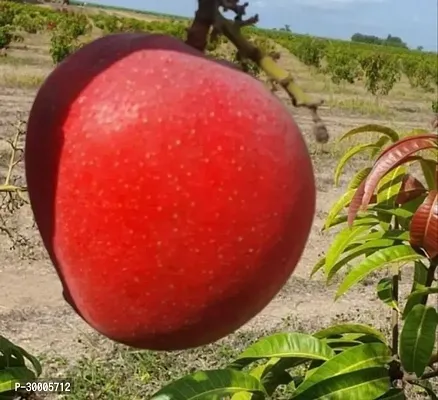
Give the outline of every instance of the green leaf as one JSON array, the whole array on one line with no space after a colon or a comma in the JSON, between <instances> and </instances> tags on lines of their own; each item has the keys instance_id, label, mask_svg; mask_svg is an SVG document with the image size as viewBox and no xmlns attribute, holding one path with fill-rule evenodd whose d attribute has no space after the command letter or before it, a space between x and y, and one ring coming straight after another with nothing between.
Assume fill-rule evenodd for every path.
<instances>
[{"instance_id":1,"label":"green leaf","mask_svg":"<svg viewBox=\"0 0 438 400\"><path fill-rule=\"evenodd\" d=\"M327 339L326 341L327 343L331 348L337 352L345 350L347 348L351 348L351 347L363 344L362 342L353 340L349 340L342 338L340 339Z\"/></svg>"},{"instance_id":2,"label":"green leaf","mask_svg":"<svg viewBox=\"0 0 438 400\"><path fill-rule=\"evenodd\" d=\"M293 385L297 382L300 380L291 376L286 370L293 368L302 364L308 361L303 359L301 363L293 361L295 360L291 358L284 358L277 361L277 362L265 370L261 378L262 384L264 385L265 389L269 396L274 393L278 386L283 385Z\"/></svg>"},{"instance_id":3,"label":"green leaf","mask_svg":"<svg viewBox=\"0 0 438 400\"><path fill-rule=\"evenodd\" d=\"M366 232L369 232L369 226L355 226L351 227L351 228L347 226L335 237L326 253L326 260L324 268L326 275L338 260L341 255L352 241Z\"/></svg>"},{"instance_id":4,"label":"green leaf","mask_svg":"<svg viewBox=\"0 0 438 400\"><path fill-rule=\"evenodd\" d=\"M331 398L335 399L354 398L370 398L368 393L364 390L370 390L370 386L374 386L379 389L373 393L373 399L387 392L390 388L390 382L388 372L385 367L391 360L391 352L387 345L383 343L368 343L353 347L342 352L324 363L301 384L293 395L291 399L320 399ZM360 372L361 379L355 375L350 375L355 372ZM373 369L372 374L369 369Z\"/></svg>"},{"instance_id":5,"label":"green leaf","mask_svg":"<svg viewBox=\"0 0 438 400\"><path fill-rule=\"evenodd\" d=\"M416 261L414 264L414 277L412 286L411 290L411 294L420 290L424 289L427 281L428 269L421 261ZM407 299L403 312L402 319L405 319L407 315L410 311L416 304L420 304L424 296L412 296Z\"/></svg>"},{"instance_id":6,"label":"green leaf","mask_svg":"<svg viewBox=\"0 0 438 400\"><path fill-rule=\"evenodd\" d=\"M422 392L424 392L429 396L429 400L438 400L438 397L433 388L430 382L431 381L422 381L418 382L413 382L413 385L418 387L422 389Z\"/></svg>"},{"instance_id":7,"label":"green leaf","mask_svg":"<svg viewBox=\"0 0 438 400\"><path fill-rule=\"evenodd\" d=\"M407 227L407 223L408 224L414 213L414 212L405 208L406 204L408 204L407 202L403 207L386 209L386 208L379 206L381 205L372 206L368 209L371 211L375 211L380 214L386 214L390 216L397 217L399 223L404 222Z\"/></svg>"},{"instance_id":8,"label":"green leaf","mask_svg":"<svg viewBox=\"0 0 438 400\"><path fill-rule=\"evenodd\" d=\"M261 382L256 378L247 373L230 369L225 369L221 370L200 371L174 381L157 392L149 400L195 400L210 399L215 396L219 398L241 392L248 392L256 394L262 398L266 398L266 392Z\"/></svg>"},{"instance_id":9,"label":"green leaf","mask_svg":"<svg viewBox=\"0 0 438 400\"><path fill-rule=\"evenodd\" d=\"M346 139L359 133L372 132L380 133L390 138L391 142L395 142L399 140L399 134L394 130L390 128L381 125L373 124L368 124L351 130L346 133L339 138L339 142Z\"/></svg>"},{"instance_id":10,"label":"green leaf","mask_svg":"<svg viewBox=\"0 0 438 400\"><path fill-rule=\"evenodd\" d=\"M328 399L333 400L358 399L375 399L387 391L390 385L387 368L379 367L373 367L355 371L349 372L341 375L329 376L324 380L310 387L305 391L296 396L292 395L291 399L296 400L324 400Z\"/></svg>"},{"instance_id":11,"label":"green leaf","mask_svg":"<svg viewBox=\"0 0 438 400\"><path fill-rule=\"evenodd\" d=\"M387 231L380 231L372 232L365 236L358 238L351 243L345 250L346 256L337 262L327 273L327 282L329 282L338 271L345 265L356 258L364 254L367 254L369 250L373 250L390 246L394 244L394 241L409 241L410 236L409 231L397 230L391 230ZM311 272L311 277L317 272L325 266L326 261L326 257L322 257L314 266Z\"/></svg>"},{"instance_id":12,"label":"green leaf","mask_svg":"<svg viewBox=\"0 0 438 400\"><path fill-rule=\"evenodd\" d=\"M3 354L2 360L7 368L10 372L10 374L28 374L26 375L30 380L30 377L37 378L42 372L42 367L38 359L29 353L21 347L14 344L3 336L0 336L0 355ZM28 368L26 364L26 359L32 367L32 369ZM0 384L3 382L0 377Z\"/></svg>"},{"instance_id":13,"label":"green leaf","mask_svg":"<svg viewBox=\"0 0 438 400\"><path fill-rule=\"evenodd\" d=\"M8 392L9 391L14 390L15 383L34 380L36 377L35 373L29 369L25 366L20 366L16 367L11 367L4 369L0 370L0 393Z\"/></svg>"},{"instance_id":14,"label":"green leaf","mask_svg":"<svg viewBox=\"0 0 438 400\"><path fill-rule=\"evenodd\" d=\"M242 352L237 359L228 368L241 368L257 360L265 358L288 358L305 359L309 360L314 359L327 360L335 355L334 351L325 343L320 341L312 335L300 333L280 333L262 338Z\"/></svg>"},{"instance_id":15,"label":"green leaf","mask_svg":"<svg viewBox=\"0 0 438 400\"><path fill-rule=\"evenodd\" d=\"M438 324L438 314L434 307L428 307L422 304L417 304L412 309L407 316L400 335L399 350L401 363L403 367L407 372L414 373L419 377L423 374L433 352L435 341L436 331Z\"/></svg>"},{"instance_id":16,"label":"green leaf","mask_svg":"<svg viewBox=\"0 0 438 400\"><path fill-rule=\"evenodd\" d=\"M269 397L276 389L280 385L285 385L290 383L293 379L291 375L285 370L287 365L283 367L280 365L281 359L277 358L273 358L269 360L265 364L259 365L252 369L249 374L262 381L262 382ZM238 392L231 397L231 400L249 400L255 397L253 393L247 392Z\"/></svg>"},{"instance_id":17,"label":"green leaf","mask_svg":"<svg viewBox=\"0 0 438 400\"><path fill-rule=\"evenodd\" d=\"M336 186L340 185L339 184L339 180L343 170L348 161L357 154L364 151L371 149L375 149L376 145L373 143L369 143L365 144L360 144L355 146L347 151L341 158L336 168L335 172L334 181Z\"/></svg>"},{"instance_id":18,"label":"green leaf","mask_svg":"<svg viewBox=\"0 0 438 400\"><path fill-rule=\"evenodd\" d=\"M379 331L372 327L368 325L360 324L339 324L316 332L313 336L319 339L329 338L335 336L347 334L357 334L370 335L375 337L383 343L387 343L386 342L385 336Z\"/></svg>"},{"instance_id":19,"label":"green leaf","mask_svg":"<svg viewBox=\"0 0 438 400\"><path fill-rule=\"evenodd\" d=\"M377 399L378 400L406 400L406 397L404 393L403 389L398 389L392 388L386 393L382 396Z\"/></svg>"},{"instance_id":20,"label":"green leaf","mask_svg":"<svg viewBox=\"0 0 438 400\"><path fill-rule=\"evenodd\" d=\"M437 188L436 173L437 164L436 160L425 159L421 159L420 162L423 174L425 178L426 183L429 190L436 190Z\"/></svg>"},{"instance_id":21,"label":"green leaf","mask_svg":"<svg viewBox=\"0 0 438 400\"><path fill-rule=\"evenodd\" d=\"M382 136L384 137L380 137L375 143L376 145L376 149L372 150L371 155L372 158L374 158L381 150L383 146L387 144L390 140L391 139L387 136Z\"/></svg>"},{"instance_id":22,"label":"green leaf","mask_svg":"<svg viewBox=\"0 0 438 400\"><path fill-rule=\"evenodd\" d=\"M347 275L339 287L335 297L337 299L347 292L351 287L365 278L372 272L376 270L395 263L404 263L421 259L424 257L418 254L408 245L399 245L379 250L366 258L357 266L353 269Z\"/></svg>"},{"instance_id":23,"label":"green leaf","mask_svg":"<svg viewBox=\"0 0 438 400\"><path fill-rule=\"evenodd\" d=\"M379 224L379 219L378 221L377 217L371 215L367 212L364 216L358 216L354 221L352 227L361 226L366 226L371 227ZM323 231L343 223L346 223L348 218L347 215L343 215L336 217L330 225L330 226L326 228L325 227L321 230Z\"/></svg>"},{"instance_id":24,"label":"green leaf","mask_svg":"<svg viewBox=\"0 0 438 400\"><path fill-rule=\"evenodd\" d=\"M353 243L357 244L352 251L347 253L347 255L340 260L335 263L330 269L326 271L327 279L327 284L331 281L339 270L347 264L354 260L362 255L366 255L370 250L376 250L394 245L394 240L388 239L379 239L367 241L363 244L359 243Z\"/></svg>"},{"instance_id":25,"label":"green leaf","mask_svg":"<svg viewBox=\"0 0 438 400\"><path fill-rule=\"evenodd\" d=\"M377 294L380 300L387 305L392 308L398 311L400 311L398 305L398 304L394 296L393 283L392 278L384 278L379 281L379 282L377 286Z\"/></svg>"},{"instance_id":26,"label":"green leaf","mask_svg":"<svg viewBox=\"0 0 438 400\"><path fill-rule=\"evenodd\" d=\"M403 178L406 174L406 166L400 166L395 168L384 176L382 178L379 182L377 188L377 202L379 207L383 207L386 209L390 208L391 209L395 207L396 205L395 201L397 196L401 189L403 182ZM378 213L378 215L381 225L384 229L388 229L392 218L392 215Z\"/></svg>"},{"instance_id":27,"label":"green leaf","mask_svg":"<svg viewBox=\"0 0 438 400\"><path fill-rule=\"evenodd\" d=\"M355 189L352 189L343 194L334 204L329 211L325 222L324 229L328 229L332 223L339 214L351 201L356 191Z\"/></svg>"},{"instance_id":28,"label":"green leaf","mask_svg":"<svg viewBox=\"0 0 438 400\"><path fill-rule=\"evenodd\" d=\"M324 267L326 258L324 257L318 260L318 261L314 266L312 269L310 276L312 278L320 269Z\"/></svg>"},{"instance_id":29,"label":"green leaf","mask_svg":"<svg viewBox=\"0 0 438 400\"><path fill-rule=\"evenodd\" d=\"M420 289L418 289L410 294L407 299L407 304L409 304L410 308L406 312L407 306L405 306L406 317L415 304L420 304L420 303L425 297L431 294L438 294L438 287L424 287Z\"/></svg>"},{"instance_id":30,"label":"green leaf","mask_svg":"<svg viewBox=\"0 0 438 400\"><path fill-rule=\"evenodd\" d=\"M356 173L351 180L347 188L347 190L358 189L358 188L364 179L368 176L372 169L371 167L366 167Z\"/></svg>"}]
</instances>

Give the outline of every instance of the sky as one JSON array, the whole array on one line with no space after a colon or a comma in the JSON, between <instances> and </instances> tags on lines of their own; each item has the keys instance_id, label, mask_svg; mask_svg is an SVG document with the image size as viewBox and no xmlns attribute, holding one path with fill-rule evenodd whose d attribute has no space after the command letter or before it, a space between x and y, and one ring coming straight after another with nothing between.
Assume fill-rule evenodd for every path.
<instances>
[{"instance_id":1,"label":"sky","mask_svg":"<svg viewBox=\"0 0 438 400\"><path fill-rule=\"evenodd\" d=\"M438 51L438 0L252 0L248 0L250 4L248 8L248 15L259 14L260 18L259 26L265 28L280 28L289 25L292 32L332 38L350 39L353 33L361 33L385 37L389 34L400 37L411 47L423 46L427 50ZM197 0L99 0L87 2L172 14L193 17L197 5Z\"/></svg>"}]
</instances>

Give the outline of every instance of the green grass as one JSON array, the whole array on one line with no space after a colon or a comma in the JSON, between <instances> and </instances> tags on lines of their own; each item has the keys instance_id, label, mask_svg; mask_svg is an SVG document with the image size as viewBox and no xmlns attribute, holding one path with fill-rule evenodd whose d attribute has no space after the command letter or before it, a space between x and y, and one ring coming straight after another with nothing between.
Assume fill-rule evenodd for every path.
<instances>
[{"instance_id":1,"label":"green grass","mask_svg":"<svg viewBox=\"0 0 438 400\"><path fill-rule=\"evenodd\" d=\"M112 345L112 349L104 350L92 349L72 364L68 359L56 358L43 358L44 376L54 376L55 372L63 371L61 376L72 380L74 391L62 398L70 400L86 400L95 399L118 400L135 400L146 399L166 384L187 374L200 370L223 368L230 362L245 348L268 332L252 332L234 334L227 338L213 344L190 350L175 352L154 352L133 350L121 345Z\"/></svg>"}]
</instances>

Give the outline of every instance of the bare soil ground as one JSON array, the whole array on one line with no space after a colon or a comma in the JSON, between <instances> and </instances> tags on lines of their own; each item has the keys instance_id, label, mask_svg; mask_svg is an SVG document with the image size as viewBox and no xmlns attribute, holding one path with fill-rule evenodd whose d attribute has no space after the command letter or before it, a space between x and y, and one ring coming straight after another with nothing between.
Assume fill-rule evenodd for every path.
<instances>
[{"instance_id":1,"label":"bare soil ground","mask_svg":"<svg viewBox=\"0 0 438 400\"><path fill-rule=\"evenodd\" d=\"M241 331L256 330L266 330L285 322L293 329L314 330L340 320L371 322L387 330L389 313L376 299L373 281L367 281L335 303L333 299L335 287L327 289L321 277L309 278L310 270L332 240L332 234L321 233L321 229L330 206L345 189L349 176L343 177L340 188L333 185L333 173L338 157L346 148L335 144L336 137L350 129L368 123L384 124L405 131L415 128L428 128L430 117L430 102L436 94L426 94L410 89L406 81L399 83L389 96L378 103L359 86L333 87L327 78L311 72L283 50L280 63L295 72L304 89L326 99L328 104L322 109L322 115L333 137L329 144L322 146L315 145L311 136L311 120L305 111L290 108L307 138L313 159L318 190L318 205L310 240L296 272L275 300L259 315L243 327ZM12 215L0 209L4 223L14 234L15 239L20 234L21 247L11 249L13 243L5 232L0 231L0 333L12 339L18 344L38 354L43 353L56 357L64 356L71 360L80 355L81 349L109 345L89 328L70 308L63 300L59 282L41 244L38 232L34 227L30 206L24 205ZM24 42L12 48L7 57L0 58L0 177L4 176L8 156L6 143L1 139L10 138L15 130L11 125L19 118L25 119L39 85L52 68L48 52L47 38L28 36ZM15 171L15 175L23 182L23 169L20 165Z\"/></svg>"}]
</instances>

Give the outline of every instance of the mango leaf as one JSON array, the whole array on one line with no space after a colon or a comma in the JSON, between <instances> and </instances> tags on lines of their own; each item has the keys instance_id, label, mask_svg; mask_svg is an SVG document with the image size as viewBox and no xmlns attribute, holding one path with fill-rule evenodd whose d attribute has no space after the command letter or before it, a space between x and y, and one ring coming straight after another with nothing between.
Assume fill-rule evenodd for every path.
<instances>
[{"instance_id":1,"label":"mango leaf","mask_svg":"<svg viewBox=\"0 0 438 400\"><path fill-rule=\"evenodd\" d=\"M149 400L194 400L211 399L212 397L221 398L241 392L248 392L253 393L264 399L267 395L265 389L261 382L256 378L247 373L230 369L225 369L221 370L199 371L174 381L157 392Z\"/></svg>"},{"instance_id":2,"label":"mango leaf","mask_svg":"<svg viewBox=\"0 0 438 400\"><path fill-rule=\"evenodd\" d=\"M364 225L371 227L379 224L379 221L376 216L373 215L369 213L367 213L362 216L363 215L357 215L357 216L354 220L350 226L366 226ZM348 216L346 215L340 215L333 220L329 227L321 229L324 231L328 229L339 225L348 222Z\"/></svg>"},{"instance_id":3,"label":"mango leaf","mask_svg":"<svg viewBox=\"0 0 438 400\"><path fill-rule=\"evenodd\" d=\"M369 230L368 226L358 226L356 227L347 227L342 231L338 234L332 242L326 254L326 260L324 268L326 274L332 268L341 255L345 250L353 241L355 239Z\"/></svg>"},{"instance_id":4,"label":"mango leaf","mask_svg":"<svg viewBox=\"0 0 438 400\"><path fill-rule=\"evenodd\" d=\"M400 311L398 305L398 304L394 296L393 283L392 278L382 278L379 282L377 286L377 294L380 300L387 305L392 308L398 311Z\"/></svg>"},{"instance_id":5,"label":"mango leaf","mask_svg":"<svg viewBox=\"0 0 438 400\"><path fill-rule=\"evenodd\" d=\"M285 385L290 383L293 379L291 375L286 371L286 368L279 368L279 364L282 359L277 358L273 358L269 360L265 364L259 365L252 369L249 374L262 381L264 387L268 396L272 395L272 394L276 389L279 385ZM231 400L249 400L256 397L253 393L247 392L238 392L231 397Z\"/></svg>"},{"instance_id":6,"label":"mango leaf","mask_svg":"<svg viewBox=\"0 0 438 400\"><path fill-rule=\"evenodd\" d=\"M343 351L348 348L355 346L364 344L362 342L353 340L349 340L342 338L339 339L327 339L326 342L333 350L338 353L338 352Z\"/></svg>"},{"instance_id":7,"label":"mango leaf","mask_svg":"<svg viewBox=\"0 0 438 400\"><path fill-rule=\"evenodd\" d=\"M287 385L290 387L300 384L303 379L301 376L296 376L292 377L286 370L296 367L309 361L310 360L305 359L301 359L301 362L297 362L291 358L282 358L263 373L261 380L268 394L272 395L279 385ZM322 360L311 360L314 361L325 362Z\"/></svg>"},{"instance_id":8,"label":"mango leaf","mask_svg":"<svg viewBox=\"0 0 438 400\"><path fill-rule=\"evenodd\" d=\"M334 376L327 376L327 378L310 387L305 391L297 395L292 395L291 400L305 400L346 399L373 399L380 396L388 390L390 383L387 369L382 367L371 367ZM315 374L312 374L309 379L312 379Z\"/></svg>"},{"instance_id":9,"label":"mango leaf","mask_svg":"<svg viewBox=\"0 0 438 400\"><path fill-rule=\"evenodd\" d=\"M393 142L399 141L399 134L394 130L390 128L381 125L373 124L368 124L353 129L349 131L340 137L337 141L342 141L359 133L370 132L380 133L388 137Z\"/></svg>"},{"instance_id":10,"label":"mango leaf","mask_svg":"<svg viewBox=\"0 0 438 400\"><path fill-rule=\"evenodd\" d=\"M428 272L428 268L420 261L416 261L414 264L414 277L411 289L411 294L418 292L424 289L427 281ZM410 311L416 304L420 304L422 302L423 296L408 296L403 312L402 319L405 319L407 315Z\"/></svg>"},{"instance_id":11,"label":"mango leaf","mask_svg":"<svg viewBox=\"0 0 438 400\"><path fill-rule=\"evenodd\" d=\"M438 287L424 287L422 288L417 290L413 292L408 296L407 301L407 302L411 302L414 303L414 299L416 304L418 304L426 297L432 294L438 294ZM408 314L415 304L410 307L406 313L406 315ZM406 311L406 306L405 309Z\"/></svg>"},{"instance_id":12,"label":"mango leaf","mask_svg":"<svg viewBox=\"0 0 438 400\"><path fill-rule=\"evenodd\" d=\"M395 203L402 205L415 199L420 196L425 195L427 191L423 184L413 176L409 174L407 174L403 177L403 181L399 192L395 200Z\"/></svg>"},{"instance_id":13,"label":"mango leaf","mask_svg":"<svg viewBox=\"0 0 438 400\"><path fill-rule=\"evenodd\" d=\"M369 143L365 144L360 144L355 146L347 151L341 158L336 168L334 178L334 182L337 187L339 184L339 180L343 170L348 161L357 154L364 151L371 149L375 149L376 145L373 143Z\"/></svg>"},{"instance_id":14,"label":"mango leaf","mask_svg":"<svg viewBox=\"0 0 438 400\"><path fill-rule=\"evenodd\" d=\"M33 381L36 377L35 373L29 369L25 366L18 366L14 367L9 367L5 369L0 370L0 397L2 393L11 391L15 389L15 383L26 381Z\"/></svg>"},{"instance_id":15,"label":"mango leaf","mask_svg":"<svg viewBox=\"0 0 438 400\"><path fill-rule=\"evenodd\" d=\"M429 400L438 400L438 397L436 393L430 382L425 380L422 380L418 382L414 382L413 385L418 387L422 389L421 391L426 393L429 397Z\"/></svg>"},{"instance_id":16,"label":"mango leaf","mask_svg":"<svg viewBox=\"0 0 438 400\"><path fill-rule=\"evenodd\" d=\"M342 336L346 339L352 338L351 339L355 338L354 339L354 340L362 343L370 343L381 342L381 340L375 336L370 334L347 334Z\"/></svg>"},{"instance_id":17,"label":"mango leaf","mask_svg":"<svg viewBox=\"0 0 438 400\"><path fill-rule=\"evenodd\" d=\"M370 207L368 211L378 213L379 215L386 214L392 217L396 217L398 222L404 229L408 229L410 224L410 220L413 218L414 212L407 209L406 204L402 207L392 208L386 208L379 206L374 206Z\"/></svg>"},{"instance_id":18,"label":"mango leaf","mask_svg":"<svg viewBox=\"0 0 438 400\"><path fill-rule=\"evenodd\" d=\"M42 367L38 359L26 351L26 350L19 346L14 344L10 341L4 337L0 335L0 354L3 354L7 359L13 357L18 360L20 360L20 364L24 365L25 361L29 361L31 365L36 376L41 375L42 371Z\"/></svg>"},{"instance_id":19,"label":"mango leaf","mask_svg":"<svg viewBox=\"0 0 438 400\"><path fill-rule=\"evenodd\" d=\"M359 211L361 209L362 201L365 191L366 179L362 181L362 182L359 186L354 194L352 199L350 202L348 209L347 218L348 226L353 226L353 223L356 218ZM380 225L380 220L379 223Z\"/></svg>"},{"instance_id":20,"label":"mango leaf","mask_svg":"<svg viewBox=\"0 0 438 400\"><path fill-rule=\"evenodd\" d=\"M395 168L386 175L382 177L378 184L377 189L377 206L387 208L394 208L396 204L395 200L400 191L403 182L403 178L406 173L406 167L402 166ZM387 214L377 213L378 217L380 221L380 225L385 229L389 228L392 216Z\"/></svg>"},{"instance_id":21,"label":"mango leaf","mask_svg":"<svg viewBox=\"0 0 438 400\"><path fill-rule=\"evenodd\" d=\"M413 248L423 251L427 254L428 258L433 259L438 256L438 191L430 191L422 205L417 210L412 219L410 227L410 243Z\"/></svg>"},{"instance_id":22,"label":"mango leaf","mask_svg":"<svg viewBox=\"0 0 438 400\"><path fill-rule=\"evenodd\" d=\"M341 392L345 398L369 398L369 393L365 390L372 390L370 386L375 386L375 391L372 398L376 398L385 393L390 389L390 384L388 372L385 367L391 360L391 355L389 347L383 343L369 343L353 347L342 352L324 363L301 384L293 395L291 399L311 399L338 398L335 394ZM359 379L353 372L360 372L363 379Z\"/></svg>"},{"instance_id":23,"label":"mango leaf","mask_svg":"<svg viewBox=\"0 0 438 400\"><path fill-rule=\"evenodd\" d=\"M408 372L415 373L417 377L421 377L424 372L427 365L433 352L436 335L436 331L438 324L438 314L434 307L428 307L422 304L416 304L406 317L400 336L399 349L400 358L403 368Z\"/></svg>"},{"instance_id":24,"label":"mango leaf","mask_svg":"<svg viewBox=\"0 0 438 400\"><path fill-rule=\"evenodd\" d=\"M339 214L350 202L353 197L355 190L353 189L344 193L335 203L329 211L328 215L325 222L324 229L328 229L335 219Z\"/></svg>"},{"instance_id":25,"label":"mango leaf","mask_svg":"<svg viewBox=\"0 0 438 400\"><path fill-rule=\"evenodd\" d=\"M367 254L370 250L375 251L379 249L386 248L394 245L394 240L388 239L378 239L376 240L371 240L357 246L343 258L335 263L331 268L326 270L327 280L327 284L331 281L339 270L348 263L362 255Z\"/></svg>"},{"instance_id":26,"label":"mango leaf","mask_svg":"<svg viewBox=\"0 0 438 400\"><path fill-rule=\"evenodd\" d=\"M409 157L418 152L426 149L438 147L438 136L434 134L430 134L428 135L422 135L404 138L393 144L384 150L379 156L366 180L362 202L362 207L366 208L370 202L371 198L378 183L382 178L394 168L399 166L406 161Z\"/></svg>"},{"instance_id":27,"label":"mango leaf","mask_svg":"<svg viewBox=\"0 0 438 400\"><path fill-rule=\"evenodd\" d=\"M305 375L304 379L308 379L324 362L325 361L317 360L312 360L310 363Z\"/></svg>"},{"instance_id":28,"label":"mango leaf","mask_svg":"<svg viewBox=\"0 0 438 400\"><path fill-rule=\"evenodd\" d=\"M0 393L8 392L14 388L15 383L22 381L29 381L38 377L42 372L42 368L40 362L35 357L19 346L14 344L3 336L0 336L0 352L2 368L0 371Z\"/></svg>"},{"instance_id":29,"label":"mango leaf","mask_svg":"<svg viewBox=\"0 0 438 400\"><path fill-rule=\"evenodd\" d=\"M383 343L387 343L384 335L373 327L368 325L347 323L348 324L340 324L329 327L316 332L313 336L319 339L334 337L341 335L350 334L355 334L370 335L375 337Z\"/></svg>"},{"instance_id":30,"label":"mango leaf","mask_svg":"<svg viewBox=\"0 0 438 400\"><path fill-rule=\"evenodd\" d=\"M399 166L390 171L389 173L382 177L377 186L377 200L378 206L388 208L393 208L395 205L395 200L402 186L403 178L406 174L406 167L402 166Z\"/></svg>"},{"instance_id":31,"label":"mango leaf","mask_svg":"<svg viewBox=\"0 0 438 400\"><path fill-rule=\"evenodd\" d=\"M429 190L436 190L438 189L437 184L436 174L437 166L437 160L423 159L420 162L423 174Z\"/></svg>"},{"instance_id":32,"label":"mango leaf","mask_svg":"<svg viewBox=\"0 0 438 400\"><path fill-rule=\"evenodd\" d=\"M338 258L334 259L335 263L328 264L326 258L319 260L318 265L313 268L316 270L320 270L323 266L329 282L336 272L337 272L345 265L354 259L364 254L367 254L369 250L375 250L380 248L392 246L395 241L405 241L409 240L409 233L401 230L392 230L388 231L377 231L358 236L352 238L349 244L343 249L340 255L338 251L331 256ZM346 256L340 260L338 259L343 253ZM334 241L332 243L333 246Z\"/></svg>"},{"instance_id":33,"label":"mango leaf","mask_svg":"<svg viewBox=\"0 0 438 400\"><path fill-rule=\"evenodd\" d=\"M366 180L366 178L371 171L373 169L370 167L366 167L356 173L351 180L347 188L347 190L357 189L360 185L365 178Z\"/></svg>"},{"instance_id":34,"label":"mango leaf","mask_svg":"<svg viewBox=\"0 0 438 400\"><path fill-rule=\"evenodd\" d=\"M336 300L348 291L353 286L367 277L371 273L374 271L395 263L404 263L421 259L423 257L417 253L408 245L399 245L379 250L366 258L360 264L350 271L341 283L335 296L335 300Z\"/></svg>"},{"instance_id":35,"label":"mango leaf","mask_svg":"<svg viewBox=\"0 0 438 400\"><path fill-rule=\"evenodd\" d=\"M279 333L266 337L262 338L242 352L238 357L229 367L239 369L257 360L265 358L285 358L306 359L310 360L315 359L327 360L335 355L334 351L328 346L313 336L308 334L298 333Z\"/></svg>"},{"instance_id":36,"label":"mango leaf","mask_svg":"<svg viewBox=\"0 0 438 400\"><path fill-rule=\"evenodd\" d=\"M403 389L399 389L393 388L386 393L382 396L377 399L378 400L406 400L406 397Z\"/></svg>"},{"instance_id":37,"label":"mango leaf","mask_svg":"<svg viewBox=\"0 0 438 400\"><path fill-rule=\"evenodd\" d=\"M384 247L387 247L391 245L396 241L409 241L409 232L401 230L392 230L388 231L376 231L352 241L350 245L346 247L344 254L348 251L348 255L336 263L327 274L328 282L335 273L346 264L363 254L366 254L369 250L373 250ZM310 275L312 277L317 272L325 266L326 260L326 256L320 258L313 268Z\"/></svg>"},{"instance_id":38,"label":"mango leaf","mask_svg":"<svg viewBox=\"0 0 438 400\"><path fill-rule=\"evenodd\" d=\"M318 271L324 267L326 258L325 259L325 255L324 257L320 258L317 263L316 263L312 269L310 276L311 277L313 277Z\"/></svg>"},{"instance_id":39,"label":"mango leaf","mask_svg":"<svg viewBox=\"0 0 438 400\"><path fill-rule=\"evenodd\" d=\"M374 158L381 150L391 139L387 136L382 136L375 142L376 148L371 151L371 157Z\"/></svg>"}]
</instances>

